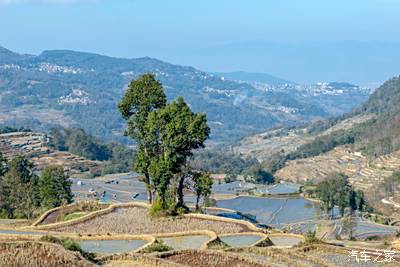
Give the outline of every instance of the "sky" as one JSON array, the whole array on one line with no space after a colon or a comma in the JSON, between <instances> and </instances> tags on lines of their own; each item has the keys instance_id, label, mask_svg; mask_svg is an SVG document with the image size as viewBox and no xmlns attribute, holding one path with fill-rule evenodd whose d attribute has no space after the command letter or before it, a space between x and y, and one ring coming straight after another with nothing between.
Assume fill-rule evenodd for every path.
<instances>
[{"instance_id":1,"label":"sky","mask_svg":"<svg viewBox=\"0 0 400 267\"><path fill-rule=\"evenodd\" d=\"M0 0L0 45L18 53L40 54L43 50L64 49L93 52L111 56L131 58L149 56L177 64L193 66L205 71L243 71L267 73L301 83L309 83L321 81L345 81L367 86L374 86L391 77L400 74L400 0L203 0L199 1L177 0Z\"/></svg>"}]
</instances>

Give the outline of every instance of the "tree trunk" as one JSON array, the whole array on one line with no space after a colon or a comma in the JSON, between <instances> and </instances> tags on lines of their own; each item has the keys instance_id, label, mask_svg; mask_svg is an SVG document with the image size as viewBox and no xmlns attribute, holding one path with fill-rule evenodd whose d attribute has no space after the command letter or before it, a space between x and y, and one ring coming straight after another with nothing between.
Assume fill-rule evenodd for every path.
<instances>
[{"instance_id":1,"label":"tree trunk","mask_svg":"<svg viewBox=\"0 0 400 267\"><path fill-rule=\"evenodd\" d=\"M199 205L200 195L197 195L196 200L196 211L199 211Z\"/></svg>"},{"instance_id":2,"label":"tree trunk","mask_svg":"<svg viewBox=\"0 0 400 267\"><path fill-rule=\"evenodd\" d=\"M150 186L150 178L148 173L146 173L148 172L144 173L145 177L145 181L147 189L147 195L149 203L152 204L153 200L152 193Z\"/></svg>"},{"instance_id":3,"label":"tree trunk","mask_svg":"<svg viewBox=\"0 0 400 267\"><path fill-rule=\"evenodd\" d=\"M177 207L183 207L184 205L184 201L183 197L184 197L183 191L184 183L185 176L183 174L181 177L180 175L178 186L177 192L178 194L178 200Z\"/></svg>"}]
</instances>

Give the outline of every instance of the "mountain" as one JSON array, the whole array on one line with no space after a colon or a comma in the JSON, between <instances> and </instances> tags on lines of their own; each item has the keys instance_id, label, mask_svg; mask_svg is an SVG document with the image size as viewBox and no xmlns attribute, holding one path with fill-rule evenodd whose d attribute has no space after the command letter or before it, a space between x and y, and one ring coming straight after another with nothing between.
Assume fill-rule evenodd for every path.
<instances>
[{"instance_id":1,"label":"mountain","mask_svg":"<svg viewBox=\"0 0 400 267\"><path fill-rule=\"evenodd\" d=\"M131 80L146 72L153 72L163 84L169 101L182 95L195 112L205 112L212 130L211 137L212 142L232 141L268 128L281 125L293 125L346 112L368 97L369 93L358 89L343 90L336 94L304 90L308 86L300 87L281 87L267 90L261 85L256 86L246 82L237 82L228 80L214 74L210 74L191 67L175 65L147 57L131 59L116 58L90 53L61 50L45 51L39 55L21 55L1 47L0 52L0 124L12 126L23 126L36 130L46 130L58 125L65 127L83 127L88 133L104 139L126 141L123 135L124 123L117 109L117 104Z\"/></svg>"},{"instance_id":2,"label":"mountain","mask_svg":"<svg viewBox=\"0 0 400 267\"><path fill-rule=\"evenodd\" d=\"M296 84L294 82L277 77L269 74L263 73L253 73L241 71L237 71L239 72L222 72L214 73L217 75L229 80L241 82L256 83L262 83L272 85L294 84Z\"/></svg>"},{"instance_id":3,"label":"mountain","mask_svg":"<svg viewBox=\"0 0 400 267\"><path fill-rule=\"evenodd\" d=\"M262 163L264 167L274 171L276 176L281 179L302 182L307 180L316 181L323 180L330 172L340 172L346 174L352 184L368 193L368 198L378 207L381 203L381 199L388 196L389 192L393 191L393 186L397 184L397 192L400 192L400 184L391 182L390 177L396 172L400 171L400 76L386 81L370 96L368 100L350 112L335 118L309 124L302 127L283 128L271 130L264 133L248 137L240 141L238 145L232 147L232 150L243 157L251 155L256 156Z\"/></svg>"}]
</instances>

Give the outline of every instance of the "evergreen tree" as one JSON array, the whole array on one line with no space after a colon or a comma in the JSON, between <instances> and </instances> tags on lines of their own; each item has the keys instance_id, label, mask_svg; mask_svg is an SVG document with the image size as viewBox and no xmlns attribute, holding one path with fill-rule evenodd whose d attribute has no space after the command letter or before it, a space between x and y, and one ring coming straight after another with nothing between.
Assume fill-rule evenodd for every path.
<instances>
[{"instance_id":1,"label":"evergreen tree","mask_svg":"<svg viewBox=\"0 0 400 267\"><path fill-rule=\"evenodd\" d=\"M193 174L194 188L194 189L196 196L196 210L199 210L199 203L201 198L205 199L211 194L212 184L213 186L213 181L209 174L207 173L202 173L198 172Z\"/></svg>"},{"instance_id":2,"label":"evergreen tree","mask_svg":"<svg viewBox=\"0 0 400 267\"><path fill-rule=\"evenodd\" d=\"M1 181L0 186L0 195L2 200L1 205L2 214L10 218L26 218L30 219L34 215L34 211L40 206L39 185L39 179L33 172L33 165L28 160L20 156L18 156L8 162L8 169Z\"/></svg>"},{"instance_id":3,"label":"evergreen tree","mask_svg":"<svg viewBox=\"0 0 400 267\"><path fill-rule=\"evenodd\" d=\"M50 166L45 168L39 180L40 190L41 206L48 208L53 208L67 203L71 203L73 196L71 190L71 181L69 181L67 176L64 171L63 167L59 166Z\"/></svg>"},{"instance_id":4,"label":"evergreen tree","mask_svg":"<svg viewBox=\"0 0 400 267\"><path fill-rule=\"evenodd\" d=\"M178 198L176 208L180 208L184 207L183 194L184 183L186 175L183 169L186 165L188 158L192 156L193 150L204 146L204 142L208 138L210 131L207 123L205 114L199 113L193 113L181 96L164 108L150 113L146 125L146 129L147 135L146 139L153 149L151 152L152 156L150 167L151 173L155 175L159 174L159 177L153 176L155 180L162 183L154 186L164 189L166 185L168 185L171 179L176 179L177 183L177 194ZM165 194L165 191L158 191L159 194ZM162 199L166 198L162 195L158 195Z\"/></svg>"},{"instance_id":5,"label":"evergreen tree","mask_svg":"<svg viewBox=\"0 0 400 267\"><path fill-rule=\"evenodd\" d=\"M145 126L150 112L163 108L166 104L166 97L162 86L160 82L156 80L154 74L144 74L131 82L125 94L119 103L118 107L122 116L128 123L128 124L125 134L134 139L137 145L137 149L135 163L135 171L144 175L144 181L147 185L149 202L152 203L152 191L149 170L152 156L149 151L154 151L153 144L146 141L146 131Z\"/></svg>"}]
</instances>

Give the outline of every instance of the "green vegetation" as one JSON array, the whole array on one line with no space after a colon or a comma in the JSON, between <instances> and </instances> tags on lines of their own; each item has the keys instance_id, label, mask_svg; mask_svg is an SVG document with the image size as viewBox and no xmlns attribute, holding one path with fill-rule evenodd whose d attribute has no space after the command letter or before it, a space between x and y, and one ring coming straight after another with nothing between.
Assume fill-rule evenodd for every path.
<instances>
[{"instance_id":1,"label":"green vegetation","mask_svg":"<svg viewBox=\"0 0 400 267\"><path fill-rule=\"evenodd\" d=\"M57 150L64 151L68 151L72 153L83 157L88 159L95 160L109 160L112 155L110 149L106 145L102 143L96 138L92 136L87 134L83 129L59 129L53 128L50 133L51 146Z\"/></svg>"},{"instance_id":2,"label":"green vegetation","mask_svg":"<svg viewBox=\"0 0 400 267\"><path fill-rule=\"evenodd\" d=\"M7 161L0 156L1 161L0 164L0 213L1 217L10 218L24 218L31 219L39 213L41 208L46 208L53 207L61 203L68 203L72 201L72 195L70 189L70 184L66 181L66 177L63 172L62 168L48 167L40 178L33 172L33 164L23 157L18 156L11 160Z\"/></svg>"},{"instance_id":3,"label":"green vegetation","mask_svg":"<svg viewBox=\"0 0 400 267\"><path fill-rule=\"evenodd\" d=\"M41 203L42 207L51 208L57 207L63 204L72 203L73 195L70 188L72 183L68 178L65 173L63 168L59 166L47 166L44 170L39 180L39 184Z\"/></svg>"},{"instance_id":4,"label":"green vegetation","mask_svg":"<svg viewBox=\"0 0 400 267\"><path fill-rule=\"evenodd\" d=\"M266 171L259 166L255 165L254 165L248 169L244 172L244 175L245 181L253 183L262 184L269 184L274 183L275 179L273 175L270 173Z\"/></svg>"},{"instance_id":5,"label":"green vegetation","mask_svg":"<svg viewBox=\"0 0 400 267\"><path fill-rule=\"evenodd\" d=\"M153 150L154 144L146 138L147 130L145 127L150 112L163 108L166 104L166 98L161 83L155 79L154 75L149 74L140 76L138 79L131 82L128 89L118 106L123 118L128 121L128 127L124 133L135 140L137 145L137 151L134 169L145 176L143 180L145 182L148 190L148 197L150 204L152 201L152 190L150 176L151 151Z\"/></svg>"},{"instance_id":6,"label":"green vegetation","mask_svg":"<svg viewBox=\"0 0 400 267\"><path fill-rule=\"evenodd\" d=\"M136 141L137 147L137 153L135 161L135 170L144 175L144 181L147 185L149 201L155 203L154 210L158 210L160 204L163 210L171 209L175 211L184 208L183 191L188 172L186 167L188 158L192 156L192 150L203 147L205 141L208 137L210 130L207 124L205 113L193 113L181 96L172 102L167 104L165 95L161 83L151 74L145 74L132 81L125 95L119 103L119 109L123 117L128 123L126 134ZM171 207L170 198L176 198L175 204ZM157 201L153 200L154 195Z\"/></svg>"},{"instance_id":7,"label":"green vegetation","mask_svg":"<svg viewBox=\"0 0 400 267\"><path fill-rule=\"evenodd\" d=\"M75 129L53 128L50 133L50 146L57 150L63 151L67 151L85 158L93 160L109 161L99 173L93 173L94 176L132 171L132 168L134 160L134 154L132 150L121 144L117 143L111 143L107 144L88 134L82 129L77 128Z\"/></svg>"},{"instance_id":8,"label":"green vegetation","mask_svg":"<svg viewBox=\"0 0 400 267\"><path fill-rule=\"evenodd\" d=\"M221 148L216 148L211 150L207 149L200 151L195 152L193 157L190 161L190 166L197 170L213 173L219 173L227 175L226 182L234 181L238 175L246 175L255 182L258 183L258 182L263 183L263 179L258 179L261 177L254 179L249 177L254 174L258 170L266 172L264 168L262 168L256 158L243 158L233 153L228 152Z\"/></svg>"},{"instance_id":9,"label":"green vegetation","mask_svg":"<svg viewBox=\"0 0 400 267\"><path fill-rule=\"evenodd\" d=\"M324 208L327 213L332 213L335 206L338 206L341 215L343 218L345 211L346 207L351 209L351 211L358 210L363 211L365 208L365 202L363 193L360 191L355 192L351 186L348 181L348 177L340 173L331 173L327 178L327 179L317 185L316 189L316 193L317 197L321 200Z\"/></svg>"},{"instance_id":10,"label":"green vegetation","mask_svg":"<svg viewBox=\"0 0 400 267\"><path fill-rule=\"evenodd\" d=\"M63 215L60 215L57 219L57 221L66 221L75 219L79 218L88 214L87 212L74 212L72 213L67 214Z\"/></svg>"},{"instance_id":11,"label":"green vegetation","mask_svg":"<svg viewBox=\"0 0 400 267\"><path fill-rule=\"evenodd\" d=\"M16 132L29 132L32 130L28 129L27 129L23 127L16 128L14 127L4 126L6 127L1 127L0 130L0 134Z\"/></svg>"},{"instance_id":12,"label":"green vegetation","mask_svg":"<svg viewBox=\"0 0 400 267\"><path fill-rule=\"evenodd\" d=\"M33 165L23 157L18 156L15 158L7 162L3 161L1 164L3 165L3 170L6 169L6 170L0 181L0 196L1 200L0 203L1 213L3 217L12 218L26 218L30 219L34 216L35 212L40 206L39 183L39 177L32 172Z\"/></svg>"},{"instance_id":13,"label":"green vegetation","mask_svg":"<svg viewBox=\"0 0 400 267\"><path fill-rule=\"evenodd\" d=\"M194 172L192 179L194 182L194 191L196 195L196 210L200 210L199 203L199 202L202 197L204 201L209 198L210 194L211 194L211 190L213 183L213 181L209 174L205 173Z\"/></svg>"},{"instance_id":14,"label":"green vegetation","mask_svg":"<svg viewBox=\"0 0 400 267\"><path fill-rule=\"evenodd\" d=\"M316 237L316 231L314 231L308 230L306 234L304 235L305 239L305 244L309 245L321 243L321 240L320 239Z\"/></svg>"},{"instance_id":15,"label":"green vegetation","mask_svg":"<svg viewBox=\"0 0 400 267\"><path fill-rule=\"evenodd\" d=\"M140 252L143 253L162 252L168 251L172 250L172 248L164 243L163 240L156 239L155 242L141 250Z\"/></svg>"}]
</instances>

